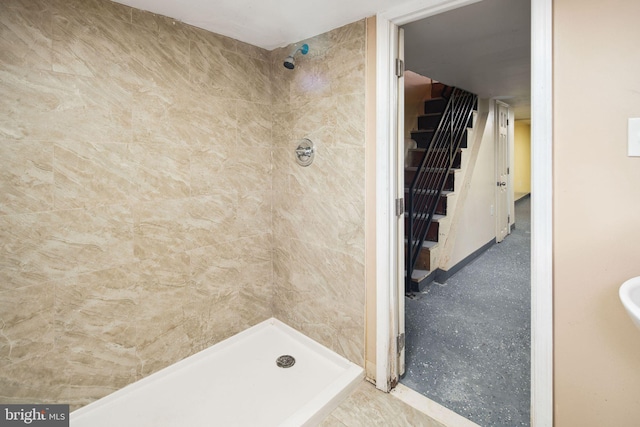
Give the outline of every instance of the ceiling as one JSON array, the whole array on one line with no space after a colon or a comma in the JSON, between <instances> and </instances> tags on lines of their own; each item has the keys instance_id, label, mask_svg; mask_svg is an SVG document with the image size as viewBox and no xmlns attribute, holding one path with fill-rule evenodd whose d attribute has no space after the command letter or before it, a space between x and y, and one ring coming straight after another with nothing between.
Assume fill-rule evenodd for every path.
<instances>
[{"instance_id":1,"label":"ceiling","mask_svg":"<svg viewBox=\"0 0 640 427\"><path fill-rule=\"evenodd\" d=\"M513 106L517 118L529 119L530 33L530 11L529 0L483 0L476 3L405 25L405 56L407 69L439 81L471 91L482 97L498 97ZM117 0L117 2L165 16L269 50L297 42L378 13L398 8L416 0L172 0Z\"/></svg>"},{"instance_id":2,"label":"ceiling","mask_svg":"<svg viewBox=\"0 0 640 427\"><path fill-rule=\"evenodd\" d=\"M406 69L441 82L473 92L482 98L493 98L502 99L514 109L516 119L530 119L530 0L484 0L476 3L404 25L405 39L405 59Z\"/></svg>"},{"instance_id":3,"label":"ceiling","mask_svg":"<svg viewBox=\"0 0 640 427\"><path fill-rule=\"evenodd\" d=\"M396 7L412 0L190 0L116 0L117 2L165 16L269 50L299 41Z\"/></svg>"}]
</instances>

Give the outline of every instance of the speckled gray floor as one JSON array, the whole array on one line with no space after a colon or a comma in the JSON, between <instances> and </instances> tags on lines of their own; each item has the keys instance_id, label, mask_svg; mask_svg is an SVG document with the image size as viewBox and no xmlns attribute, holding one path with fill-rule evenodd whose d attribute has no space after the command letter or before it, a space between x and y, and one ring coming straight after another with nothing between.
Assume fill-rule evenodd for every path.
<instances>
[{"instance_id":1,"label":"speckled gray floor","mask_svg":"<svg viewBox=\"0 0 640 427\"><path fill-rule=\"evenodd\" d=\"M526 198L516 202L516 228L502 243L494 245L443 284L433 283L414 298L406 298L406 374L400 382L482 426L529 426L530 386L530 199Z\"/></svg>"}]
</instances>

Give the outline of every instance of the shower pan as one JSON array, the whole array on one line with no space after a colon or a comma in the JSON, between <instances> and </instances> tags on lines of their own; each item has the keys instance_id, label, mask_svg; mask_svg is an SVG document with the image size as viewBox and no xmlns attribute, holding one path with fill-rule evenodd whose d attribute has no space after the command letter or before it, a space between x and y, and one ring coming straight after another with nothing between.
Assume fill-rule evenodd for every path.
<instances>
[{"instance_id":1,"label":"shower pan","mask_svg":"<svg viewBox=\"0 0 640 427\"><path fill-rule=\"evenodd\" d=\"M124 427L243 426L274 426L287 427L315 425L329 414L364 378L363 369L276 319L271 318L236 335L71 413L71 425L75 427Z\"/></svg>"}]
</instances>

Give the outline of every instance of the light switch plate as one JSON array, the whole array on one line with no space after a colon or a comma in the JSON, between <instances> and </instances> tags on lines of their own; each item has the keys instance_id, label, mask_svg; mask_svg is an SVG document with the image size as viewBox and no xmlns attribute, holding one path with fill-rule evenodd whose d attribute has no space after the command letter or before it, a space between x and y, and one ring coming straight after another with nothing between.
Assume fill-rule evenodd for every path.
<instances>
[{"instance_id":1,"label":"light switch plate","mask_svg":"<svg viewBox=\"0 0 640 427\"><path fill-rule=\"evenodd\" d=\"M628 156L640 157L640 118L628 118Z\"/></svg>"}]
</instances>

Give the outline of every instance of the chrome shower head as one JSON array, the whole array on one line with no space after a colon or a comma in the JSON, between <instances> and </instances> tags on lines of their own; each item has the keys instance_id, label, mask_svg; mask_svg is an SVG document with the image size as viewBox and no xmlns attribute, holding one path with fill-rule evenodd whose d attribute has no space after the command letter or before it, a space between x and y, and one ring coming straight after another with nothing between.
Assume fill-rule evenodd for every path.
<instances>
[{"instance_id":1,"label":"chrome shower head","mask_svg":"<svg viewBox=\"0 0 640 427\"><path fill-rule=\"evenodd\" d=\"M297 49L290 55L284 60L284 67L288 69L294 69L295 67L295 61L294 57L297 52L301 52L304 55L308 54L309 48L308 44L304 44L299 48Z\"/></svg>"}]
</instances>

